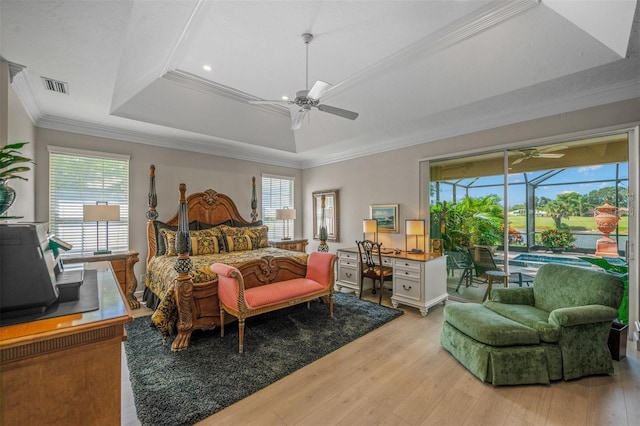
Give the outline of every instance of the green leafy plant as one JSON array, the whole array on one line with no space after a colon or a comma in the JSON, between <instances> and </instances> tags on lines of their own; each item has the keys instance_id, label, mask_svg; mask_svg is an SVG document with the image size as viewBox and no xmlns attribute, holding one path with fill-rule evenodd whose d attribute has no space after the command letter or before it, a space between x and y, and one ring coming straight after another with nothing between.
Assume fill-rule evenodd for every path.
<instances>
[{"instance_id":1,"label":"green leafy plant","mask_svg":"<svg viewBox=\"0 0 640 426\"><path fill-rule=\"evenodd\" d=\"M628 324L629 318L629 282L628 263L622 259L612 262L604 258L594 257L579 257L583 260L600 267L608 273L612 274L618 277L623 281L624 287L624 292L622 301L619 308L619 314L618 321L625 324Z\"/></svg>"},{"instance_id":2,"label":"green leafy plant","mask_svg":"<svg viewBox=\"0 0 640 426\"><path fill-rule=\"evenodd\" d=\"M17 174L28 171L31 169L26 166L11 167L16 164L21 163L34 163L31 159L23 156L18 150L25 146L29 142L18 142L20 143L8 144L1 148L0 149L0 180L18 179L26 180L28 179Z\"/></svg>"},{"instance_id":3,"label":"green leafy plant","mask_svg":"<svg viewBox=\"0 0 640 426\"><path fill-rule=\"evenodd\" d=\"M564 249L567 248L572 247L575 237L570 231L561 229L557 229L549 229L542 231L541 236L541 241L544 246L550 248L560 248Z\"/></svg>"}]
</instances>

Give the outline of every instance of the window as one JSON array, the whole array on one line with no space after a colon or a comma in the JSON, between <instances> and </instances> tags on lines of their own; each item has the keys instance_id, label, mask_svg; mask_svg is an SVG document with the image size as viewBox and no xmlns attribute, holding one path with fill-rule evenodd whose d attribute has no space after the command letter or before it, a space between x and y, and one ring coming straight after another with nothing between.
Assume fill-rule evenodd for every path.
<instances>
[{"instance_id":1,"label":"window","mask_svg":"<svg viewBox=\"0 0 640 426\"><path fill-rule=\"evenodd\" d=\"M128 156L49 146L49 213L50 231L59 238L71 244L73 248L69 253L91 252L105 249L107 245L106 237L108 228L108 246L111 251L124 250L128 249L128 224L129 160ZM83 222L83 204L97 204L120 205L120 220L105 222Z\"/></svg>"},{"instance_id":2,"label":"window","mask_svg":"<svg viewBox=\"0 0 640 426\"><path fill-rule=\"evenodd\" d=\"M268 235L270 239L277 239L282 238L285 234L285 226L288 226L287 235L294 236L294 224L292 220L285 221L281 220L276 220L276 209L289 208L294 208L294 179L289 177L276 176L270 175L262 175L262 222L269 227Z\"/></svg>"}]
</instances>

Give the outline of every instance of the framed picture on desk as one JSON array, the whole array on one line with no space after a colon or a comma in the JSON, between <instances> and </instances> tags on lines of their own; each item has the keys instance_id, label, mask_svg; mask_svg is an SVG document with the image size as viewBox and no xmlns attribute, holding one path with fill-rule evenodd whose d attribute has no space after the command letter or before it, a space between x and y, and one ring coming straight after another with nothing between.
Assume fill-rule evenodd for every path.
<instances>
[{"instance_id":1,"label":"framed picture on desk","mask_svg":"<svg viewBox=\"0 0 640 426\"><path fill-rule=\"evenodd\" d=\"M377 204L375 205L370 205L370 218L376 220L378 224L378 233L398 233L398 204Z\"/></svg>"}]
</instances>

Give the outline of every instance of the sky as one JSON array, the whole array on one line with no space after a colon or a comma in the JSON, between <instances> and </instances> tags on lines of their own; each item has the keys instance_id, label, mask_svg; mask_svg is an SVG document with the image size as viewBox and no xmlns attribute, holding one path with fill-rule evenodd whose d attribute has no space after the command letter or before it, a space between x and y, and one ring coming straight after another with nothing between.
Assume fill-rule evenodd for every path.
<instances>
[{"instance_id":1,"label":"sky","mask_svg":"<svg viewBox=\"0 0 640 426\"><path fill-rule=\"evenodd\" d=\"M536 196L555 199L559 193L576 192L582 194L587 194L593 190L615 185L613 181L607 182L601 182L605 180L613 180L616 176L616 164L583 167L569 168L544 181L536 190ZM473 186L469 191L470 196L477 197L489 194L496 194L503 199L503 175L484 177L473 182ZM508 205L525 204L524 174L509 176L509 183L514 184L509 191ZM452 201L452 192L449 185L441 185L441 200ZM620 164L619 171L619 178L628 180L628 164ZM530 181L544 174L545 170L526 174ZM457 197L461 198L464 194L464 189L458 188ZM628 181L624 180L620 185L628 189ZM471 182L471 179L465 179L460 183L464 185ZM484 187L484 185L501 185L490 187Z\"/></svg>"}]
</instances>

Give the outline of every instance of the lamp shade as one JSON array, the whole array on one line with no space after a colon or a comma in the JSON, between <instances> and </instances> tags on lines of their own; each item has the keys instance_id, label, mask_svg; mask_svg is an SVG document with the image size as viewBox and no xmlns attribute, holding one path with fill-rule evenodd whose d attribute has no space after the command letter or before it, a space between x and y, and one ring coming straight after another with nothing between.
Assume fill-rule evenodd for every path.
<instances>
[{"instance_id":1,"label":"lamp shade","mask_svg":"<svg viewBox=\"0 0 640 426\"><path fill-rule=\"evenodd\" d=\"M377 233L378 229L378 223L376 219L363 219L363 233Z\"/></svg>"},{"instance_id":2,"label":"lamp shade","mask_svg":"<svg viewBox=\"0 0 640 426\"><path fill-rule=\"evenodd\" d=\"M97 205L83 205L83 221L86 222L109 221L120 221L120 205Z\"/></svg>"},{"instance_id":3,"label":"lamp shade","mask_svg":"<svg viewBox=\"0 0 640 426\"><path fill-rule=\"evenodd\" d=\"M296 209L292 209L287 208L283 209L276 209L276 219L279 220L283 220L296 219Z\"/></svg>"},{"instance_id":4,"label":"lamp shade","mask_svg":"<svg viewBox=\"0 0 640 426\"><path fill-rule=\"evenodd\" d=\"M407 235L417 236L424 235L425 229L425 221L423 220L406 220L406 235Z\"/></svg>"}]
</instances>

